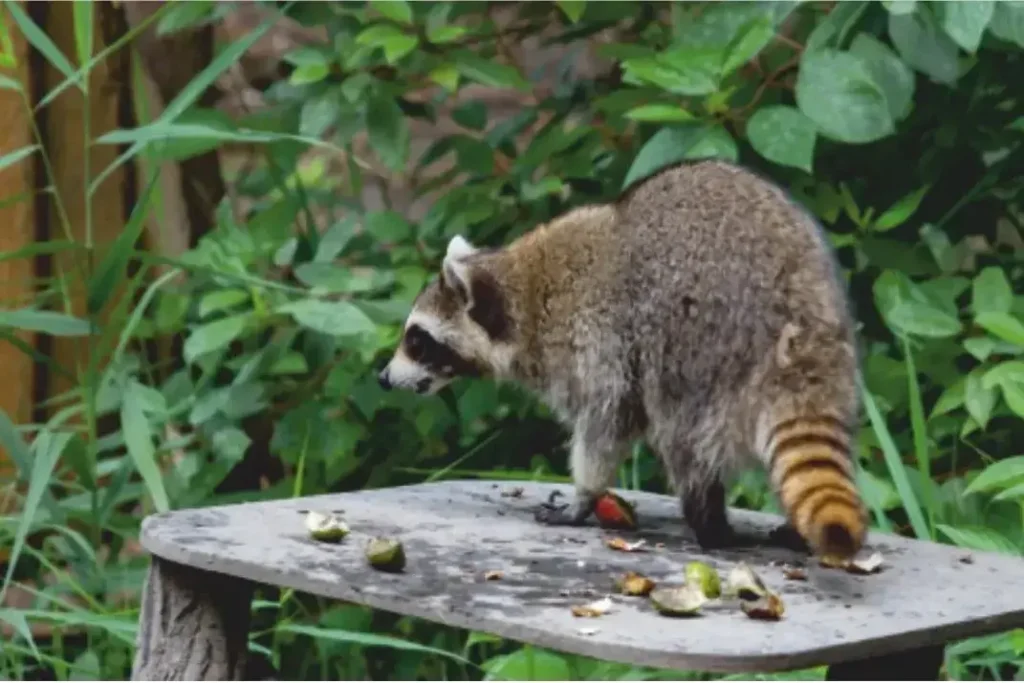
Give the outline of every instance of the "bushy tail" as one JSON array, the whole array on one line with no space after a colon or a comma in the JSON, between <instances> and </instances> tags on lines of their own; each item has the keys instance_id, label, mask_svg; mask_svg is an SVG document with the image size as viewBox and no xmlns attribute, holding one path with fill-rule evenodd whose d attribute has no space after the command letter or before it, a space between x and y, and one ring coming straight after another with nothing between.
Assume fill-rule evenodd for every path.
<instances>
[{"instance_id":1,"label":"bushy tail","mask_svg":"<svg viewBox=\"0 0 1024 683\"><path fill-rule=\"evenodd\" d=\"M866 532L866 510L854 481L853 463L850 451L851 432L840 420L825 416L808 416L778 421L770 432L767 445L771 477L791 524L816 554L837 559L851 559L861 548Z\"/></svg>"}]
</instances>

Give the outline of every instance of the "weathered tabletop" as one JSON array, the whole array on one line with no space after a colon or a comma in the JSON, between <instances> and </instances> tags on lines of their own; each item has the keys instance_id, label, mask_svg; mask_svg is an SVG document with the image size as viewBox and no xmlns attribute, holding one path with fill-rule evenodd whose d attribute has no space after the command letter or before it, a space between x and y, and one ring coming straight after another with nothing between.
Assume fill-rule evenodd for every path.
<instances>
[{"instance_id":1,"label":"weathered tabletop","mask_svg":"<svg viewBox=\"0 0 1024 683\"><path fill-rule=\"evenodd\" d=\"M533 521L533 509L556 487L544 484L455 481L177 512L149 517L143 525L142 545L157 557L206 570L344 600L570 652L642 665L724 672L777 671L868 657L1024 626L1024 560L877 534L869 537L869 547L884 554L883 571L866 577L822 568L789 551L767 547L702 553L682 523L677 501L666 496L620 491L636 504L641 529L634 533L607 532L593 525L576 529L545 527ZM613 578L630 569L670 583L681 583L684 563L697 559L711 563L724 575L739 560L747 561L786 602L785 617L779 622L755 621L736 610L714 610L692 619L669 619L655 613L646 598L613 596L614 610L596 619L573 617L569 608L615 592ZM405 548L408 563L403 574L386 574L369 569L363 554L367 539L379 535L398 536ZM340 510L352 533L338 545L309 540L300 509ZM613 535L665 544L663 549L628 554L606 548L604 539ZM781 521L775 516L731 510L735 526L765 532ZM803 562L807 568L807 582L785 580L781 563ZM505 572L502 580L484 580L490 569ZM524 487L521 497L502 496L515 486ZM599 629L595 634L581 635L583 628Z\"/></svg>"}]
</instances>

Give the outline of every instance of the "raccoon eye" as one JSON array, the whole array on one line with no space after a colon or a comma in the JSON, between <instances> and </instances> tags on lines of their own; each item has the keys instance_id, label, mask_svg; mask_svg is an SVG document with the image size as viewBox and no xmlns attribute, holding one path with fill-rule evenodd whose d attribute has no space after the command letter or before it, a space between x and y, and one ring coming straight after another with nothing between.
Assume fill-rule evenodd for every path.
<instances>
[{"instance_id":1,"label":"raccoon eye","mask_svg":"<svg viewBox=\"0 0 1024 683\"><path fill-rule=\"evenodd\" d=\"M407 350L411 356L415 359L422 354L429 341L429 337L425 331L417 325L413 325L406 331L406 344Z\"/></svg>"}]
</instances>

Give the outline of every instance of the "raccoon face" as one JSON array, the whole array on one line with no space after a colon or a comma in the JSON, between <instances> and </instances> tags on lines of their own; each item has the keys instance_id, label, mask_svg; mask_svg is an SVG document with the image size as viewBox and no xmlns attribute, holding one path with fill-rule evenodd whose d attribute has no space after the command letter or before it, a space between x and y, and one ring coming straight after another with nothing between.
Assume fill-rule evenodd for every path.
<instances>
[{"instance_id":1,"label":"raccoon face","mask_svg":"<svg viewBox=\"0 0 1024 683\"><path fill-rule=\"evenodd\" d=\"M493 277L479 264L471 264L468 259L478 251L458 235L449 244L439 279L427 285L417 298L406 322L400 346L377 379L386 391L394 387L411 390L421 394L434 394L457 377L477 377L501 372L509 355L511 330L504 299Z\"/></svg>"}]
</instances>

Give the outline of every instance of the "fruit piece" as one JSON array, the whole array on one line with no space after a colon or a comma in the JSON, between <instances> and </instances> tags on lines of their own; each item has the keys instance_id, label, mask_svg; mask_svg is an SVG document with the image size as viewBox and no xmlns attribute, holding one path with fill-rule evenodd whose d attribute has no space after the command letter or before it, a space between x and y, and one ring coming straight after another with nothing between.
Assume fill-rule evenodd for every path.
<instances>
[{"instance_id":1,"label":"fruit piece","mask_svg":"<svg viewBox=\"0 0 1024 683\"><path fill-rule=\"evenodd\" d=\"M655 582L649 578L635 572L630 571L616 581L616 585L620 592L626 595L637 596L647 596L655 587Z\"/></svg>"},{"instance_id":2,"label":"fruit piece","mask_svg":"<svg viewBox=\"0 0 1024 683\"><path fill-rule=\"evenodd\" d=\"M384 538L374 538L367 545L365 553L370 564L376 569L389 572L401 572L405 565L405 558L404 551L400 542L394 539Z\"/></svg>"},{"instance_id":3,"label":"fruit piece","mask_svg":"<svg viewBox=\"0 0 1024 683\"><path fill-rule=\"evenodd\" d=\"M611 492L606 492L595 502L593 510L600 525L605 528L610 528L632 530L637 528L635 511L632 505L619 496Z\"/></svg>"},{"instance_id":4,"label":"fruit piece","mask_svg":"<svg viewBox=\"0 0 1024 683\"><path fill-rule=\"evenodd\" d=\"M718 598L721 594L721 585L719 576L715 569L709 565L701 562L694 561L689 563L686 567L685 572L686 583L698 587L707 598Z\"/></svg>"},{"instance_id":5,"label":"fruit piece","mask_svg":"<svg viewBox=\"0 0 1024 683\"><path fill-rule=\"evenodd\" d=\"M639 552L646 543L644 539L631 543L619 537L608 539L604 542L608 548L624 552Z\"/></svg>"},{"instance_id":6,"label":"fruit piece","mask_svg":"<svg viewBox=\"0 0 1024 683\"><path fill-rule=\"evenodd\" d=\"M500 570L492 570L485 572L484 577L485 580L489 581L502 579L504 575L504 572Z\"/></svg>"},{"instance_id":7,"label":"fruit piece","mask_svg":"<svg viewBox=\"0 0 1024 683\"><path fill-rule=\"evenodd\" d=\"M736 596L745 601L754 601L770 593L762 581L747 564L741 562L731 570L726 582L725 593L730 596Z\"/></svg>"},{"instance_id":8,"label":"fruit piece","mask_svg":"<svg viewBox=\"0 0 1024 683\"><path fill-rule=\"evenodd\" d=\"M766 620L777 620L781 618L784 612L784 605L780 597L772 592L756 600L752 601L745 600L741 602L741 609L747 616L753 619Z\"/></svg>"},{"instance_id":9,"label":"fruit piece","mask_svg":"<svg viewBox=\"0 0 1024 683\"><path fill-rule=\"evenodd\" d=\"M667 616L694 616L699 614L699 610L708 600L702 591L695 585L686 584L682 586L658 588L652 591L649 596L651 602L660 614Z\"/></svg>"},{"instance_id":10,"label":"fruit piece","mask_svg":"<svg viewBox=\"0 0 1024 683\"><path fill-rule=\"evenodd\" d=\"M310 536L315 540L326 542L338 542L349 533L349 528L344 522L334 515L329 513L325 514L314 511L308 511L306 517L305 523Z\"/></svg>"},{"instance_id":11,"label":"fruit piece","mask_svg":"<svg viewBox=\"0 0 1024 683\"><path fill-rule=\"evenodd\" d=\"M610 598L606 597L601 599L584 605L580 605L571 607L572 614L576 617L585 617L590 618L602 616L611 610L612 604Z\"/></svg>"},{"instance_id":12,"label":"fruit piece","mask_svg":"<svg viewBox=\"0 0 1024 683\"><path fill-rule=\"evenodd\" d=\"M848 559L842 557L829 555L824 555L819 558L819 564L823 567L837 569L846 569L849 563Z\"/></svg>"},{"instance_id":13,"label":"fruit piece","mask_svg":"<svg viewBox=\"0 0 1024 683\"><path fill-rule=\"evenodd\" d=\"M883 558L880 552L875 552L869 557L862 559L854 559L847 564L846 569L848 572L858 574L870 574L874 573L880 569L883 563Z\"/></svg>"}]
</instances>

